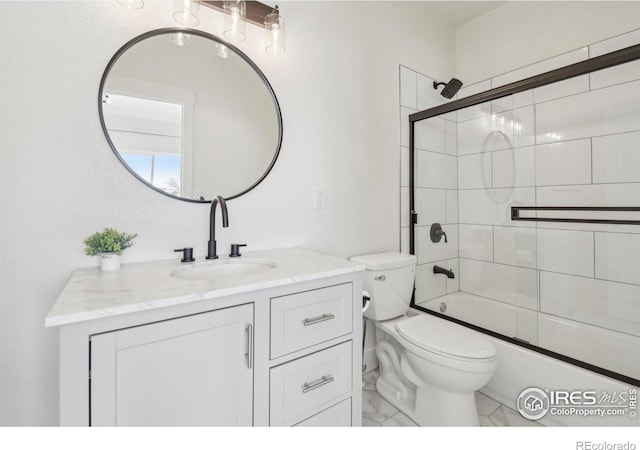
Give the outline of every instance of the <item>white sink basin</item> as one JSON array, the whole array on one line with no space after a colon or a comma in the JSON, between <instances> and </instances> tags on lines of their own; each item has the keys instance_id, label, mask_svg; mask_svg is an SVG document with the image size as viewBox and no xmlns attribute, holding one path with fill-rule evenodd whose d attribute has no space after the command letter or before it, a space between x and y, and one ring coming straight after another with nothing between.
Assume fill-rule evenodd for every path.
<instances>
[{"instance_id":1,"label":"white sink basin","mask_svg":"<svg viewBox=\"0 0 640 450\"><path fill-rule=\"evenodd\" d=\"M170 276L178 279L187 280L212 280L210 281L241 277L252 275L268 271L274 269L277 265L276 263L268 260L256 259L227 259L223 260L217 260L194 264L177 269L170 272Z\"/></svg>"}]
</instances>

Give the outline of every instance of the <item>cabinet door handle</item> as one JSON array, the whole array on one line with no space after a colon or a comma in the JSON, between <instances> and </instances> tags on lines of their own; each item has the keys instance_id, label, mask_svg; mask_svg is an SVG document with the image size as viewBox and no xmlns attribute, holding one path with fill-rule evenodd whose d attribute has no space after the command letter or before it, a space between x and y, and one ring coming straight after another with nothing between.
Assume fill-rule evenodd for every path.
<instances>
[{"instance_id":1,"label":"cabinet door handle","mask_svg":"<svg viewBox=\"0 0 640 450\"><path fill-rule=\"evenodd\" d=\"M247 335L247 351L245 354L245 356L247 360L247 366L250 370L252 368L253 352L253 328L251 324L249 324L245 330L245 331Z\"/></svg>"},{"instance_id":2,"label":"cabinet door handle","mask_svg":"<svg viewBox=\"0 0 640 450\"><path fill-rule=\"evenodd\" d=\"M304 326L307 326L319 323L325 321L330 320L335 318L335 315L331 313L326 314L326 313L314 318L305 318L303 322Z\"/></svg>"},{"instance_id":3,"label":"cabinet door handle","mask_svg":"<svg viewBox=\"0 0 640 450\"><path fill-rule=\"evenodd\" d=\"M318 388L334 381L334 377L330 375L323 375L320 379L310 382L305 382L302 387L302 392L305 393Z\"/></svg>"}]
</instances>

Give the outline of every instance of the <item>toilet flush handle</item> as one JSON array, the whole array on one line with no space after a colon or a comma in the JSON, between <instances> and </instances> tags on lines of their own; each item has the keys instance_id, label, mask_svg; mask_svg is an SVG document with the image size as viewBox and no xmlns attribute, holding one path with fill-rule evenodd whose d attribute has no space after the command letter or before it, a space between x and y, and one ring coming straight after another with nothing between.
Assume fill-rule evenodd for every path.
<instances>
[{"instance_id":1,"label":"toilet flush handle","mask_svg":"<svg viewBox=\"0 0 640 450\"><path fill-rule=\"evenodd\" d=\"M386 280L386 276L385 275L382 275L375 277L374 280L379 281L384 281Z\"/></svg>"}]
</instances>

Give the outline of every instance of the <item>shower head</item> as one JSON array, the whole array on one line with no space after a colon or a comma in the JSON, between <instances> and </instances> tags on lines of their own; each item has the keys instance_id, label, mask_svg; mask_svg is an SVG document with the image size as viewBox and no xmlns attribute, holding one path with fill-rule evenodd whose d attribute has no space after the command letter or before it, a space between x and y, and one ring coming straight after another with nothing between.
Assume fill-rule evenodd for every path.
<instances>
[{"instance_id":1,"label":"shower head","mask_svg":"<svg viewBox=\"0 0 640 450\"><path fill-rule=\"evenodd\" d=\"M458 91L462 87L463 83L459 79L453 78L447 83L434 81L433 84L434 90L440 85L445 85L441 93L442 96L450 100Z\"/></svg>"}]
</instances>

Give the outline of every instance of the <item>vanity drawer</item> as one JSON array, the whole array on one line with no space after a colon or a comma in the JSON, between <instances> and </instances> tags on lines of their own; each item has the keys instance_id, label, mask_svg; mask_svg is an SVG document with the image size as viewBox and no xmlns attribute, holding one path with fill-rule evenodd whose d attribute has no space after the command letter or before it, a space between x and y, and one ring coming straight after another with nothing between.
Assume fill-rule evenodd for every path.
<instances>
[{"instance_id":1,"label":"vanity drawer","mask_svg":"<svg viewBox=\"0 0 640 450\"><path fill-rule=\"evenodd\" d=\"M350 341L272 368L270 372L270 425L275 426L289 424L299 418L304 418L306 413L325 404L329 404L337 398L350 392L352 388L352 342Z\"/></svg>"},{"instance_id":2,"label":"vanity drawer","mask_svg":"<svg viewBox=\"0 0 640 450\"><path fill-rule=\"evenodd\" d=\"M321 412L310 417L293 426L295 427L347 427L351 426L351 398L350 398L328 408Z\"/></svg>"},{"instance_id":3,"label":"vanity drawer","mask_svg":"<svg viewBox=\"0 0 640 450\"><path fill-rule=\"evenodd\" d=\"M270 306L271 313L270 324L270 357L273 359L316 344L350 333L352 329L352 283L344 284L272 298Z\"/></svg>"}]
</instances>

